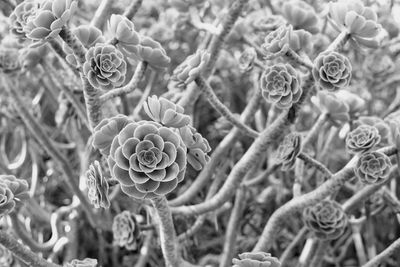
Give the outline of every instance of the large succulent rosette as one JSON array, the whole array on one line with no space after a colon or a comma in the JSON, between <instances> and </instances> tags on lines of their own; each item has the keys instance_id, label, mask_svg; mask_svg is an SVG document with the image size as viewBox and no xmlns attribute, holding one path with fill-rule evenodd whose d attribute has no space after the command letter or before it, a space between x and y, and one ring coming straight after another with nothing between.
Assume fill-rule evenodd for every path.
<instances>
[{"instance_id":1,"label":"large succulent rosette","mask_svg":"<svg viewBox=\"0 0 400 267\"><path fill-rule=\"evenodd\" d=\"M39 45L45 41L49 39L54 38L61 32L63 26L65 26L70 19L77 8L77 1L73 0L46 0L41 3L39 8L35 8L29 15L26 19L26 23L23 27L23 30L28 38L32 40Z\"/></svg>"},{"instance_id":2,"label":"large succulent rosette","mask_svg":"<svg viewBox=\"0 0 400 267\"><path fill-rule=\"evenodd\" d=\"M152 120L161 124L167 127L181 128L189 124L191 120L189 116L183 113L184 111L183 107L168 100L163 97L159 97L159 99L156 95L152 95L154 96L148 98L148 99L143 106L146 113Z\"/></svg>"},{"instance_id":3,"label":"large succulent rosette","mask_svg":"<svg viewBox=\"0 0 400 267\"><path fill-rule=\"evenodd\" d=\"M163 126L155 122L142 121L138 122L131 122L124 127L113 140L111 145L110 154L108 158L109 166L113 177L121 183L122 190L128 195L139 199L146 198L152 198L165 195L170 192L183 180L186 167L186 147L179 135L171 129Z\"/></svg>"},{"instance_id":4,"label":"large succulent rosette","mask_svg":"<svg viewBox=\"0 0 400 267\"><path fill-rule=\"evenodd\" d=\"M361 1L356 0L350 1L346 0L342 0L334 3L330 1L329 6L329 15L331 19L331 25L339 32L346 30L351 34L350 42L357 47L377 48L379 44L375 37L378 35L382 27L378 22L377 15L373 9L369 7L365 7Z\"/></svg>"},{"instance_id":5,"label":"large succulent rosette","mask_svg":"<svg viewBox=\"0 0 400 267\"><path fill-rule=\"evenodd\" d=\"M108 193L109 187L108 183L103 175L99 161L95 161L89 166L89 170L86 173L86 184L88 188L88 197L91 203L97 208L101 207L106 209L110 207L110 202L108 197Z\"/></svg>"},{"instance_id":6,"label":"large succulent rosette","mask_svg":"<svg viewBox=\"0 0 400 267\"><path fill-rule=\"evenodd\" d=\"M24 30L25 25L26 26L28 18L29 17L35 13L38 8L39 10L40 4L40 2L33 0L25 0L16 6L13 12L11 13L9 18L10 22L10 32L15 36L21 39L25 39L26 38L26 34Z\"/></svg>"},{"instance_id":7,"label":"large succulent rosette","mask_svg":"<svg viewBox=\"0 0 400 267\"><path fill-rule=\"evenodd\" d=\"M278 108L285 109L290 108L294 103L298 102L302 93L302 89L300 86L300 78L295 69L291 66L287 64L277 64L266 68L261 78L260 87L261 85L262 93L263 97L268 101L275 104Z\"/></svg>"},{"instance_id":8,"label":"large succulent rosette","mask_svg":"<svg viewBox=\"0 0 400 267\"><path fill-rule=\"evenodd\" d=\"M287 135L282 142L278 148L277 155L277 161L282 164L281 169L285 171L293 168L297 157L301 151L301 135L298 133L294 132Z\"/></svg>"},{"instance_id":9,"label":"large succulent rosette","mask_svg":"<svg viewBox=\"0 0 400 267\"><path fill-rule=\"evenodd\" d=\"M172 78L176 81L181 85L187 85L194 80L205 71L208 62L210 58L210 54L204 50L197 50L195 54L191 55L174 70Z\"/></svg>"},{"instance_id":10,"label":"large succulent rosette","mask_svg":"<svg viewBox=\"0 0 400 267\"><path fill-rule=\"evenodd\" d=\"M328 200L324 200L319 202L313 206L307 207L303 212L303 219L305 223L307 228L311 230L315 235L317 237L321 239L336 239L341 236L344 232L347 225L348 220L346 215L341 207L337 202Z\"/></svg>"},{"instance_id":11,"label":"large succulent rosette","mask_svg":"<svg viewBox=\"0 0 400 267\"><path fill-rule=\"evenodd\" d=\"M133 250L137 249L138 245L138 241L140 240L140 231L139 226L134 214L128 211L123 211L123 212L115 216L112 224L113 238L115 244L121 247L125 247L128 250Z\"/></svg>"},{"instance_id":12,"label":"large succulent rosette","mask_svg":"<svg viewBox=\"0 0 400 267\"><path fill-rule=\"evenodd\" d=\"M362 183L367 184L379 184L385 182L389 177L390 169L392 165L389 157L383 153L376 151L371 152L367 152L361 155L357 162L356 166L354 168L354 172L356 176Z\"/></svg>"},{"instance_id":13,"label":"large succulent rosette","mask_svg":"<svg viewBox=\"0 0 400 267\"><path fill-rule=\"evenodd\" d=\"M320 54L318 56L314 61L314 66L312 70L312 74L315 80L320 86L323 89L330 91L335 91L349 85L352 74L352 68L349 59L343 55L336 52L328 51Z\"/></svg>"},{"instance_id":14,"label":"large succulent rosette","mask_svg":"<svg viewBox=\"0 0 400 267\"><path fill-rule=\"evenodd\" d=\"M110 90L114 88L122 85L125 80L125 76L127 71L127 64L122 53L118 50L112 45L97 43L95 47L91 47L87 52L85 56L86 61L83 66L83 73L87 78L89 82L93 87L98 88L105 90Z\"/></svg>"},{"instance_id":15,"label":"large succulent rosette","mask_svg":"<svg viewBox=\"0 0 400 267\"><path fill-rule=\"evenodd\" d=\"M239 254L239 259L236 258L232 260L233 266L234 267L279 267L282 265L276 257L272 257L270 253L260 252L248 252L246 253Z\"/></svg>"},{"instance_id":16,"label":"large succulent rosette","mask_svg":"<svg viewBox=\"0 0 400 267\"><path fill-rule=\"evenodd\" d=\"M380 142L381 138L378 130L376 127L367 125L361 125L355 129L348 134L346 138L346 146L347 150L351 153L359 153L367 151L371 149Z\"/></svg>"},{"instance_id":17,"label":"large succulent rosette","mask_svg":"<svg viewBox=\"0 0 400 267\"><path fill-rule=\"evenodd\" d=\"M85 48L89 49L93 46L94 46L98 43L105 43L105 39L103 36L101 31L97 28L91 25L81 25L71 30L71 31L80 41ZM76 67L80 66L79 65L78 61L75 56L72 49L64 42L63 45L63 50L67 53L66 58L67 62Z\"/></svg>"},{"instance_id":18,"label":"large succulent rosette","mask_svg":"<svg viewBox=\"0 0 400 267\"><path fill-rule=\"evenodd\" d=\"M283 4L282 9L282 13L283 15L295 29L303 29L309 32L314 34L319 32L319 25L318 17L313 7L303 1L299 0L290 0L292 1L287 1Z\"/></svg>"}]
</instances>

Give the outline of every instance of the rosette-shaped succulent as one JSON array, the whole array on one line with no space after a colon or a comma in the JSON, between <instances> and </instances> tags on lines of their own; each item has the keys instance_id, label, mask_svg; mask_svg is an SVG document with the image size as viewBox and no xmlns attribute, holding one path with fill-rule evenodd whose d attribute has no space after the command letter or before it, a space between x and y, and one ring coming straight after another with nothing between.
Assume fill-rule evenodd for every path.
<instances>
[{"instance_id":1,"label":"rosette-shaped succulent","mask_svg":"<svg viewBox=\"0 0 400 267\"><path fill-rule=\"evenodd\" d=\"M112 45L98 43L95 47L91 47L87 52L85 56L86 61L83 65L83 72L92 86L105 90L109 90L122 85L125 80L125 77L127 69L127 63L125 62L123 54Z\"/></svg>"},{"instance_id":2,"label":"rosette-shaped succulent","mask_svg":"<svg viewBox=\"0 0 400 267\"><path fill-rule=\"evenodd\" d=\"M205 50L197 50L195 54L191 55L174 70L173 75L173 79L177 81L180 85L187 85L201 75L204 71L210 58L210 54Z\"/></svg>"},{"instance_id":3,"label":"rosette-shaped succulent","mask_svg":"<svg viewBox=\"0 0 400 267\"><path fill-rule=\"evenodd\" d=\"M289 40L292 29L292 27L290 26L282 26L277 29L271 32L265 37L264 42L262 46L262 48L267 57L270 58L276 57L287 52L289 48Z\"/></svg>"},{"instance_id":4,"label":"rosette-shaped succulent","mask_svg":"<svg viewBox=\"0 0 400 267\"><path fill-rule=\"evenodd\" d=\"M267 67L262 75L260 85L262 90L262 94L265 99L270 102L276 104L277 108L285 109L290 108L294 103L298 102L302 93L302 89L300 86L300 78L298 74L295 69L291 66L287 64L279 64Z\"/></svg>"},{"instance_id":5,"label":"rosette-shaped succulent","mask_svg":"<svg viewBox=\"0 0 400 267\"><path fill-rule=\"evenodd\" d=\"M109 186L102 172L100 164L98 161L94 161L89 167L89 169L86 173L86 184L88 188L88 197L91 203L97 208L101 207L106 209L110 207L110 203L108 195Z\"/></svg>"},{"instance_id":6,"label":"rosette-shaped succulent","mask_svg":"<svg viewBox=\"0 0 400 267\"><path fill-rule=\"evenodd\" d=\"M7 266L12 266L13 258L13 256L10 250L9 250L2 245L0 245L0 266L9 267Z\"/></svg>"},{"instance_id":7,"label":"rosette-shaped succulent","mask_svg":"<svg viewBox=\"0 0 400 267\"><path fill-rule=\"evenodd\" d=\"M15 206L14 195L8 186L4 183L1 183L0 181L0 216L7 214L13 210Z\"/></svg>"},{"instance_id":8,"label":"rosette-shaped succulent","mask_svg":"<svg viewBox=\"0 0 400 267\"><path fill-rule=\"evenodd\" d=\"M2 72L7 74L15 72L19 70L20 66L18 58L19 58L19 53L17 49L11 48L0 47L0 73Z\"/></svg>"},{"instance_id":9,"label":"rosette-shaped succulent","mask_svg":"<svg viewBox=\"0 0 400 267\"><path fill-rule=\"evenodd\" d=\"M115 137L112 143L108 160L113 177L118 180L121 184L122 191L128 195L137 198L152 198L165 195L175 189L178 183L183 180L186 167L186 147L179 135L169 128L163 126L155 122L143 121L130 123L122 129L120 133Z\"/></svg>"},{"instance_id":10,"label":"rosette-shaped succulent","mask_svg":"<svg viewBox=\"0 0 400 267\"><path fill-rule=\"evenodd\" d=\"M107 118L102 120L94 129L93 136L93 147L100 150L103 155L108 156L110 151L111 144L115 136L117 136L120 132L128 123L133 122L126 116L122 115L118 115L111 118Z\"/></svg>"},{"instance_id":11,"label":"rosette-shaped succulent","mask_svg":"<svg viewBox=\"0 0 400 267\"><path fill-rule=\"evenodd\" d=\"M257 54L255 48L251 47L248 47L241 53L238 59L239 67L239 69L243 72L245 72L250 71L253 67L254 63L257 58Z\"/></svg>"},{"instance_id":12,"label":"rosette-shaped succulent","mask_svg":"<svg viewBox=\"0 0 400 267\"><path fill-rule=\"evenodd\" d=\"M378 35L382 27L377 21L377 15L373 9L369 7L365 7L361 1L356 0L350 1L346 0L342 0L334 3L330 1L329 6L329 14L332 22L332 26L339 32L346 30L352 35L350 41L357 46L364 46L370 48L376 48L380 44L373 38Z\"/></svg>"},{"instance_id":13,"label":"rosette-shaped succulent","mask_svg":"<svg viewBox=\"0 0 400 267\"><path fill-rule=\"evenodd\" d=\"M360 116L358 120L354 122L355 127L356 126L363 125L368 125L373 126L377 128L381 137L381 143L387 143L390 133L390 128L388 124L382 119L378 117L374 116Z\"/></svg>"},{"instance_id":14,"label":"rosette-shaped succulent","mask_svg":"<svg viewBox=\"0 0 400 267\"><path fill-rule=\"evenodd\" d=\"M315 235L317 237L321 239L336 239L341 236L344 232L347 225L348 220L346 215L341 207L337 202L328 200L323 200L312 206L307 207L303 212L303 219L305 223L307 228L311 230Z\"/></svg>"},{"instance_id":15,"label":"rosette-shaped succulent","mask_svg":"<svg viewBox=\"0 0 400 267\"><path fill-rule=\"evenodd\" d=\"M162 70L168 67L171 60L166 53L166 52L159 42L156 41L151 38L146 36L141 36L140 41L139 48L136 56L141 60L148 63L150 67L151 67L157 70Z\"/></svg>"},{"instance_id":16,"label":"rosette-shaped succulent","mask_svg":"<svg viewBox=\"0 0 400 267\"><path fill-rule=\"evenodd\" d=\"M184 110L181 106L170 101L162 97L158 98L155 94L154 96L148 98L147 102L144 103L143 107L146 113L152 120L161 124L167 127L181 128L189 124L191 120L189 116L184 114Z\"/></svg>"},{"instance_id":17,"label":"rosette-shaped succulent","mask_svg":"<svg viewBox=\"0 0 400 267\"><path fill-rule=\"evenodd\" d=\"M10 22L10 32L15 36L19 38L23 39L27 38L25 33L24 28L26 26L28 17L34 14L39 7L40 7L40 3L38 1L32 0L26 0L17 5L12 13L11 13L9 18Z\"/></svg>"},{"instance_id":18,"label":"rosette-shaped succulent","mask_svg":"<svg viewBox=\"0 0 400 267\"><path fill-rule=\"evenodd\" d=\"M369 150L379 143L381 139L377 128L373 126L365 125L361 125L355 129L348 134L346 138L346 146L347 150L351 153L357 153L364 152Z\"/></svg>"},{"instance_id":19,"label":"rosette-shaped succulent","mask_svg":"<svg viewBox=\"0 0 400 267\"><path fill-rule=\"evenodd\" d=\"M357 162L356 166L354 167L354 171L356 176L362 183L367 184L378 184L383 182L387 180L389 176L390 169L392 165L388 156L381 152L375 151L371 152L367 152L361 155Z\"/></svg>"},{"instance_id":20,"label":"rosette-shaped succulent","mask_svg":"<svg viewBox=\"0 0 400 267\"><path fill-rule=\"evenodd\" d=\"M72 33L80 40L82 44L85 48L89 49L93 46L94 46L98 43L105 43L105 40L103 36L101 31L97 28L93 26L89 25L81 25L71 30ZM74 54L72 49L64 42L63 45L63 50L67 53L66 58L67 62L76 67L80 66Z\"/></svg>"},{"instance_id":21,"label":"rosette-shaped succulent","mask_svg":"<svg viewBox=\"0 0 400 267\"><path fill-rule=\"evenodd\" d=\"M201 134L197 132L195 128L189 125L179 129L180 134L182 139L188 150L187 159L188 163L197 171L201 170L204 166L211 158L206 154L211 151L211 147L209 145L208 141L204 138L203 138Z\"/></svg>"},{"instance_id":22,"label":"rosette-shaped succulent","mask_svg":"<svg viewBox=\"0 0 400 267\"><path fill-rule=\"evenodd\" d=\"M47 47L46 46L43 46L35 48L30 47L26 47L20 50L19 53L19 61L21 66L23 70L28 70L33 68L42 61L45 56L47 51Z\"/></svg>"},{"instance_id":23,"label":"rosette-shaped succulent","mask_svg":"<svg viewBox=\"0 0 400 267\"><path fill-rule=\"evenodd\" d=\"M320 86L322 88L331 91L335 91L348 85L350 81L352 74L351 75L352 68L349 59L340 53L334 52L324 52L318 55L318 56L314 61L314 66L312 70L312 74L315 80Z\"/></svg>"},{"instance_id":24,"label":"rosette-shaped succulent","mask_svg":"<svg viewBox=\"0 0 400 267\"><path fill-rule=\"evenodd\" d=\"M281 168L284 172L293 168L295 164L297 156L300 154L301 150L301 136L298 132L294 132L287 135L279 146L277 152L277 162L282 164Z\"/></svg>"},{"instance_id":25,"label":"rosette-shaped succulent","mask_svg":"<svg viewBox=\"0 0 400 267\"><path fill-rule=\"evenodd\" d=\"M111 37L115 39L116 45L125 55L129 57L132 53L136 56L138 56L139 52L140 35L135 29L133 22L126 18L125 16L112 14L109 23L109 29L111 33Z\"/></svg>"},{"instance_id":26,"label":"rosette-shaped succulent","mask_svg":"<svg viewBox=\"0 0 400 267\"><path fill-rule=\"evenodd\" d=\"M282 9L282 13L283 15L295 29L303 29L309 32L314 34L319 32L318 24L319 24L318 18L314 8L305 2L300 0L290 0L292 1L287 1L283 4Z\"/></svg>"},{"instance_id":27,"label":"rosette-shaped succulent","mask_svg":"<svg viewBox=\"0 0 400 267\"><path fill-rule=\"evenodd\" d=\"M24 25L23 30L28 38L39 44L49 39L54 38L61 32L62 28L70 19L77 8L77 1L73 0L46 0L41 3L39 8L35 9L26 19L26 25Z\"/></svg>"},{"instance_id":28,"label":"rosette-shaped succulent","mask_svg":"<svg viewBox=\"0 0 400 267\"><path fill-rule=\"evenodd\" d=\"M270 253L260 252L249 252L245 253L239 254L239 259L236 259L236 258L232 260L233 266L234 267L279 267L282 265L276 257L272 257Z\"/></svg>"},{"instance_id":29,"label":"rosette-shaped succulent","mask_svg":"<svg viewBox=\"0 0 400 267\"><path fill-rule=\"evenodd\" d=\"M19 203L24 200L28 199L29 197L28 190L29 192L29 187L27 181L22 179L19 179L12 175L0 175L0 183L4 184L10 189L13 194L13 199Z\"/></svg>"},{"instance_id":30,"label":"rosette-shaped succulent","mask_svg":"<svg viewBox=\"0 0 400 267\"><path fill-rule=\"evenodd\" d=\"M97 259L87 258L86 258L82 260L75 259L71 261L72 262L66 264L65 267L96 267L98 266L98 262Z\"/></svg>"},{"instance_id":31,"label":"rosette-shaped succulent","mask_svg":"<svg viewBox=\"0 0 400 267\"><path fill-rule=\"evenodd\" d=\"M140 231L138 223L135 217L131 212L127 211L123 211L123 212L115 216L112 224L113 238L115 244L121 247L125 247L128 250L135 250L138 246L138 242L140 239Z\"/></svg>"},{"instance_id":32,"label":"rosette-shaped succulent","mask_svg":"<svg viewBox=\"0 0 400 267\"><path fill-rule=\"evenodd\" d=\"M318 107L322 113L325 113L329 115L328 118L334 125L339 126L346 122L350 120L349 112L349 108L344 101L338 98L335 94L325 91L319 91L314 99L313 96L312 100Z\"/></svg>"}]
</instances>

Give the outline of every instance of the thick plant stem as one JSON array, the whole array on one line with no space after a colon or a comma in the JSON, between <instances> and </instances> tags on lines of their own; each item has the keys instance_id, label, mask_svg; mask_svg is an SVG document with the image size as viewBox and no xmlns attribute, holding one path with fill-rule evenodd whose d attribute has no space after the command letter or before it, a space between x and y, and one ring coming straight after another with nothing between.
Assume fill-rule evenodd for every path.
<instances>
[{"instance_id":1,"label":"thick plant stem","mask_svg":"<svg viewBox=\"0 0 400 267\"><path fill-rule=\"evenodd\" d=\"M161 197L155 198L151 200L151 201L157 213L159 218L160 228L160 237L161 247L164 257L166 263L166 267L179 267L181 263L181 259L178 253L178 247L177 238L172 218L171 212L169 208L168 203L165 197Z\"/></svg>"},{"instance_id":2,"label":"thick plant stem","mask_svg":"<svg viewBox=\"0 0 400 267\"><path fill-rule=\"evenodd\" d=\"M377 267L381 265L387 259L396 253L399 253L400 251L400 238L399 238L395 241L388 247L383 251L369 261L361 267Z\"/></svg>"},{"instance_id":3,"label":"thick plant stem","mask_svg":"<svg viewBox=\"0 0 400 267\"><path fill-rule=\"evenodd\" d=\"M119 96L133 92L137 87L139 83L143 77L146 71L148 65L147 62L140 61L135 70L135 72L133 76L127 85L124 86L119 88L116 88L100 96L100 101L103 103L109 100Z\"/></svg>"},{"instance_id":4,"label":"thick plant stem","mask_svg":"<svg viewBox=\"0 0 400 267\"><path fill-rule=\"evenodd\" d=\"M81 78L83 86L84 95L86 106L88 116L91 127L93 128L100 122L102 118L101 105L100 98L99 100L100 94L99 89L93 87L89 82L85 76L81 73ZM60 36L67 44L73 51L75 56L78 58L78 61L82 66L85 61L86 50L82 44L73 34L67 27L63 27L62 31L60 32Z\"/></svg>"},{"instance_id":5,"label":"thick plant stem","mask_svg":"<svg viewBox=\"0 0 400 267\"><path fill-rule=\"evenodd\" d=\"M239 129L242 133L253 138L257 138L260 134L256 131L247 126L243 123L235 116L232 113L218 98L206 81L203 77L200 76L195 79L196 83L203 94L205 95L212 106L233 125Z\"/></svg>"},{"instance_id":6,"label":"thick plant stem","mask_svg":"<svg viewBox=\"0 0 400 267\"><path fill-rule=\"evenodd\" d=\"M68 161L58 150L51 142L51 138L45 133L43 129L32 115L28 110L20 97L16 92L11 89L9 82L7 78L3 76L1 76L5 88L8 94L14 101L15 107L22 119L25 124L32 134L36 139L43 147L52 158L58 163L64 175L65 181L73 193L77 196L80 201L85 212L92 226L95 226L96 224L95 216L92 210L91 206L84 195L80 189L75 176L72 171L73 170Z\"/></svg>"},{"instance_id":7,"label":"thick plant stem","mask_svg":"<svg viewBox=\"0 0 400 267\"><path fill-rule=\"evenodd\" d=\"M332 52L336 51L340 51L349 39L351 35L350 34L347 30L345 30L341 32L336 38L329 46L325 51L329 51Z\"/></svg>"},{"instance_id":8,"label":"thick plant stem","mask_svg":"<svg viewBox=\"0 0 400 267\"><path fill-rule=\"evenodd\" d=\"M224 137L224 138L215 149L211 155L211 159L204 167L200 173L188 189L183 192L180 196L172 200L168 203L172 206L179 206L184 204L190 201L207 183L211 178L217 167L223 159L233 145L240 137L240 132L237 128L233 128L229 134ZM261 95L261 90L256 86L253 96L244 110L241 115L241 119L243 123L250 122L255 113L258 108L262 98Z\"/></svg>"},{"instance_id":9,"label":"thick plant stem","mask_svg":"<svg viewBox=\"0 0 400 267\"><path fill-rule=\"evenodd\" d=\"M101 31L108 17L108 13L109 13L114 0L102 0L93 17L93 18L90 23L91 25L100 29Z\"/></svg>"},{"instance_id":10,"label":"thick plant stem","mask_svg":"<svg viewBox=\"0 0 400 267\"><path fill-rule=\"evenodd\" d=\"M329 241L324 240L320 240L316 249L315 252L314 256L309 266L312 267L319 267L321 264L323 260L323 258L325 254L327 245L328 245Z\"/></svg>"},{"instance_id":11,"label":"thick plant stem","mask_svg":"<svg viewBox=\"0 0 400 267\"><path fill-rule=\"evenodd\" d=\"M246 201L245 202L246 189L243 187L241 187L237 190L234 204L228 224L226 232L225 241L222 255L219 267L229 267L231 266L233 256L235 252L235 243L237 236L239 224L243 211Z\"/></svg>"},{"instance_id":12,"label":"thick plant stem","mask_svg":"<svg viewBox=\"0 0 400 267\"><path fill-rule=\"evenodd\" d=\"M143 1L144 0L133 0L130 5L123 14L126 17L130 20L132 20L135 15L141 6Z\"/></svg>"},{"instance_id":13,"label":"thick plant stem","mask_svg":"<svg viewBox=\"0 0 400 267\"><path fill-rule=\"evenodd\" d=\"M300 256L299 263L299 267L309 267L311 262L315 255L316 249L317 249L320 242L320 240L316 238L309 238L306 243Z\"/></svg>"},{"instance_id":14,"label":"thick plant stem","mask_svg":"<svg viewBox=\"0 0 400 267\"><path fill-rule=\"evenodd\" d=\"M310 166L315 168L325 175L325 176L330 177L333 175L330 171L325 165L308 155L302 152L297 156L302 160L303 160L306 165Z\"/></svg>"},{"instance_id":15,"label":"thick plant stem","mask_svg":"<svg viewBox=\"0 0 400 267\"><path fill-rule=\"evenodd\" d=\"M312 70L313 68L313 64L309 59L305 59L298 54L296 52L289 48L287 52L286 51L285 56L294 62L302 66L307 68L308 70Z\"/></svg>"},{"instance_id":16,"label":"thick plant stem","mask_svg":"<svg viewBox=\"0 0 400 267\"><path fill-rule=\"evenodd\" d=\"M295 213L300 212L306 207L314 204L322 200L337 191L345 182L353 177L354 173L353 169L357 161L359 156L355 156L345 167L336 173L319 187L312 191L299 197L293 199L288 202L275 211L271 216L268 221L259 240L253 249L253 251L267 251L273 243L273 241L281 228L282 222L292 217ZM387 147L379 150L389 156L394 154L398 150L394 147Z\"/></svg>"},{"instance_id":17,"label":"thick plant stem","mask_svg":"<svg viewBox=\"0 0 400 267\"><path fill-rule=\"evenodd\" d=\"M29 266L42 267L60 267L62 266L47 261L39 256L35 253L31 251L23 245L18 242L13 236L2 230L0 230L0 242L3 246L9 250L18 258L23 262Z\"/></svg>"}]
</instances>

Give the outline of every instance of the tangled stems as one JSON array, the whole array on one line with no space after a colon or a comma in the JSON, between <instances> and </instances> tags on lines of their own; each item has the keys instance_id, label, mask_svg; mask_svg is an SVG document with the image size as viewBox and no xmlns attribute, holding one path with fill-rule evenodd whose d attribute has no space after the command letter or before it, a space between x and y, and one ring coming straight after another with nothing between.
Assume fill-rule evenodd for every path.
<instances>
[{"instance_id":1,"label":"tangled stems","mask_svg":"<svg viewBox=\"0 0 400 267\"><path fill-rule=\"evenodd\" d=\"M65 181L74 194L78 197L87 216L91 225L94 226L96 225L96 220L90 205L80 189L78 184L75 179L75 175L73 174L72 169L66 158L65 158L51 142L51 138L45 133L43 129L27 109L19 95L11 89L10 83L6 77L3 75L1 75L4 87L9 96L13 99L16 109L27 127L40 144L45 148L48 153L59 165L65 177Z\"/></svg>"},{"instance_id":2,"label":"tangled stems","mask_svg":"<svg viewBox=\"0 0 400 267\"><path fill-rule=\"evenodd\" d=\"M362 266L363 267L377 267L387 259L391 256L395 254L396 252L400 251L400 238L399 238L388 247L386 249L376 256L372 258L372 259Z\"/></svg>"},{"instance_id":3,"label":"tangled stems","mask_svg":"<svg viewBox=\"0 0 400 267\"><path fill-rule=\"evenodd\" d=\"M39 256L35 253L31 251L27 248L18 242L14 237L2 230L0 230L0 243L9 250L18 258L23 262L29 266L44 267L60 267L62 266L47 261Z\"/></svg>"},{"instance_id":4,"label":"tangled stems","mask_svg":"<svg viewBox=\"0 0 400 267\"><path fill-rule=\"evenodd\" d=\"M190 201L207 183L211 178L211 177L223 158L225 157L229 150L238 139L240 136L240 132L238 128L234 128L224 138L215 149L212 154L209 162L205 165L203 169L187 190L181 195L175 199L172 200L168 203L172 206L179 206L184 204ZM261 90L257 87L259 83L255 83L256 88L252 97L248 104L242 113L241 118L243 123L247 122L248 123L251 121L252 117L259 106L261 99Z\"/></svg>"},{"instance_id":5,"label":"tangled stems","mask_svg":"<svg viewBox=\"0 0 400 267\"><path fill-rule=\"evenodd\" d=\"M181 260L178 254L177 238L172 218L171 212L169 208L168 203L165 197L162 197L158 197L151 200L152 204L156 210L159 218L160 228L160 238L161 246L165 261L167 267L180 267Z\"/></svg>"},{"instance_id":6,"label":"tangled stems","mask_svg":"<svg viewBox=\"0 0 400 267\"><path fill-rule=\"evenodd\" d=\"M179 213L189 215L205 213L214 210L218 208L230 198L234 194L235 190L240 184L249 170L263 158L262 156L269 147L271 143L278 139L283 131L291 124L293 123L302 104L308 96L308 94L313 84L313 78L309 75L304 84L303 94L297 103L295 104L289 109L281 114L269 127L265 129L253 143L243 156L233 168L227 179L219 192L208 201L195 205L171 208L173 213Z\"/></svg>"},{"instance_id":7,"label":"tangled stems","mask_svg":"<svg viewBox=\"0 0 400 267\"><path fill-rule=\"evenodd\" d=\"M207 98L211 105L223 116L233 125L239 129L242 133L253 138L257 138L259 135L259 133L242 123L238 118L234 116L231 112L218 98L215 94L212 89L208 84L203 77L200 76L195 79L195 81L199 88L202 92Z\"/></svg>"},{"instance_id":8,"label":"tangled stems","mask_svg":"<svg viewBox=\"0 0 400 267\"><path fill-rule=\"evenodd\" d=\"M314 204L322 200L338 190L346 181L353 177L354 173L353 168L355 165L359 156L356 155L345 167L336 173L319 187L312 191L299 197L294 198L282 206L273 213L264 229L262 234L253 251L266 251L269 249L281 227L283 222L292 216L297 212L301 211L306 207ZM379 150L389 156L395 154L397 150L395 147L387 147Z\"/></svg>"},{"instance_id":9,"label":"tangled stems","mask_svg":"<svg viewBox=\"0 0 400 267\"><path fill-rule=\"evenodd\" d=\"M148 65L147 62L141 61L137 66L135 70L135 72L132 78L127 85L124 86L119 88L116 88L100 96L100 101L103 103L113 98L126 94L133 92L137 87L138 83L140 82L144 75Z\"/></svg>"},{"instance_id":10,"label":"tangled stems","mask_svg":"<svg viewBox=\"0 0 400 267\"><path fill-rule=\"evenodd\" d=\"M88 116L91 127L94 128L100 121L102 116L101 107L101 103L99 97L99 90L93 87L89 82L86 77L85 78L82 73L80 74L83 86L83 89L86 106ZM78 59L78 61L82 66L85 61L85 56L86 50L82 44L73 34L67 27L63 27L62 31L60 32L60 36L67 44L73 51L75 55Z\"/></svg>"}]
</instances>

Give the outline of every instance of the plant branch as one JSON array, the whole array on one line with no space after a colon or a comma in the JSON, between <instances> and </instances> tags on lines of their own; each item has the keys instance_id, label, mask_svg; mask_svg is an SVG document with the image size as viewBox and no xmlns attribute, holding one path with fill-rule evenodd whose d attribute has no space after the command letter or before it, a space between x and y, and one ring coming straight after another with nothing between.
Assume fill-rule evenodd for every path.
<instances>
[{"instance_id":1,"label":"plant branch","mask_svg":"<svg viewBox=\"0 0 400 267\"><path fill-rule=\"evenodd\" d=\"M325 176L330 177L333 175L331 171L322 163L308 155L302 152L298 155L299 160L300 159L303 160L306 165L311 166L315 168L325 175Z\"/></svg>"},{"instance_id":2,"label":"plant branch","mask_svg":"<svg viewBox=\"0 0 400 267\"><path fill-rule=\"evenodd\" d=\"M123 14L126 17L130 20L132 20L135 15L141 6L143 1L144 0L133 0L130 5Z\"/></svg>"}]
</instances>

